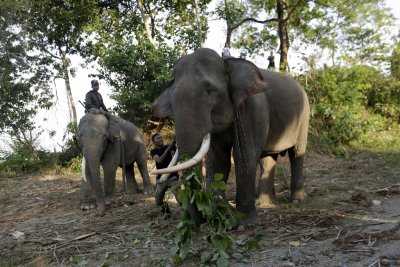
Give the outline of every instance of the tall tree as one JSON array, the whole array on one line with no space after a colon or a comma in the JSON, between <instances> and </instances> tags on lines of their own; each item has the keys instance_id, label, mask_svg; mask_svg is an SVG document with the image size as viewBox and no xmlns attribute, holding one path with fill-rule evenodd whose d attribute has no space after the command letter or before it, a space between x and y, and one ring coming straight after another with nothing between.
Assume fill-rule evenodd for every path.
<instances>
[{"instance_id":1,"label":"tall tree","mask_svg":"<svg viewBox=\"0 0 400 267\"><path fill-rule=\"evenodd\" d=\"M102 11L95 23L91 25L91 29L94 33L88 47L88 56L88 60L97 60L103 69L100 71L102 78L110 84L113 92L112 97L118 104L116 110L120 116L135 123L144 128L150 116L150 106L160 91L168 82L170 78L170 71L178 56L178 51L182 53L200 47L205 39L207 27L206 9L208 1L187 0L183 1L166 0L126 1L118 1L118 5L105 1L102 5Z\"/></svg>"},{"instance_id":2,"label":"tall tree","mask_svg":"<svg viewBox=\"0 0 400 267\"><path fill-rule=\"evenodd\" d=\"M242 27L249 22L260 24L264 27L260 34L253 34L259 31L259 29L251 26L243 32L241 40L235 45L245 47L250 44L261 45L260 39L262 43L276 43L276 37L272 37L267 31L271 29L277 32L277 36L280 42L279 52L280 54L280 62L279 67L280 71L288 71L288 51L290 46L289 29L290 21L293 15L307 3L307 0L298 0L294 1L286 0L252 1L224 0L224 7L219 6L216 13L227 21L227 33L226 42L230 43L233 31ZM254 38L254 35L259 35L258 40L249 40L249 32ZM267 48L271 48L270 44ZM265 18L258 18L261 16Z\"/></svg>"},{"instance_id":3,"label":"tall tree","mask_svg":"<svg viewBox=\"0 0 400 267\"><path fill-rule=\"evenodd\" d=\"M225 41L229 46L231 45L233 32L237 29L243 24L249 20L247 11L247 7L244 5L244 1L234 0L225 0L219 5L218 5L215 11L218 17L224 19L226 23L226 37Z\"/></svg>"},{"instance_id":4,"label":"tall tree","mask_svg":"<svg viewBox=\"0 0 400 267\"><path fill-rule=\"evenodd\" d=\"M64 78L71 122L75 130L77 127L77 119L76 110L72 94L70 80L70 75L74 75L74 70L71 65L70 55L79 54L82 44L85 39L82 31L98 16L98 4L96 0L58 0L54 1L38 0L32 0L26 13L26 21L21 25L26 31L33 48L43 56L48 59L46 63L49 69L54 70L54 78Z\"/></svg>"},{"instance_id":5,"label":"tall tree","mask_svg":"<svg viewBox=\"0 0 400 267\"><path fill-rule=\"evenodd\" d=\"M171 0L149 0L145 1L141 0L132 1L128 0L122 0L114 2L106 1L102 2L102 13L98 16L95 24L91 25L92 29L95 33L91 46L96 56L102 56L104 52L110 44L115 44L119 42L127 41L136 44L144 36L155 47L162 43L172 46L178 47L183 51L199 47L200 40L205 40L208 29L206 11L207 5L211 0L202 1L192 0L177 1Z\"/></svg>"},{"instance_id":6,"label":"tall tree","mask_svg":"<svg viewBox=\"0 0 400 267\"><path fill-rule=\"evenodd\" d=\"M26 38L25 28L21 27L21 23L25 20L18 11L27 9L28 1L18 0L14 1L1 1L0 4L0 104L0 132L8 134L23 143L30 148L34 155L34 146L33 133L36 127L33 120L39 109L44 108L50 108L52 97L51 89L49 85L51 76L45 66L47 59L36 53L32 53L30 44L30 40Z\"/></svg>"},{"instance_id":7,"label":"tall tree","mask_svg":"<svg viewBox=\"0 0 400 267\"><path fill-rule=\"evenodd\" d=\"M312 17L311 23L306 24L298 23L294 25L296 36L300 37L303 43L316 45L327 52L333 66L339 63L362 64L368 64L377 65L387 60L387 56L391 51L392 44L388 41L393 33L394 18L390 11L385 5L385 0L344 0L340 2L324 0L327 2L324 5L316 6L303 12L304 16Z\"/></svg>"},{"instance_id":8,"label":"tall tree","mask_svg":"<svg viewBox=\"0 0 400 267\"><path fill-rule=\"evenodd\" d=\"M279 67L280 71L288 71L288 53L292 42L296 39L302 43L316 45L330 49L332 61L338 58L350 58L360 61L377 60L384 52L384 34L393 22L393 18L383 4L384 0L346 0L339 2L332 0L321 0L317 1L309 0L259 0L255 1L241 1L246 4L247 10L239 9L241 16L234 16L225 12L225 19L230 21L231 27L228 26L227 40L232 31L240 28L239 40L234 45L248 49L250 53L256 53L267 49L279 40L280 63ZM237 0L225 0L225 8L228 4L232 5ZM374 47L381 47L380 51Z\"/></svg>"},{"instance_id":9,"label":"tall tree","mask_svg":"<svg viewBox=\"0 0 400 267\"><path fill-rule=\"evenodd\" d=\"M395 45L391 54L389 58L390 70L391 76L396 80L400 82L400 42L398 41L396 45Z\"/></svg>"}]
</instances>

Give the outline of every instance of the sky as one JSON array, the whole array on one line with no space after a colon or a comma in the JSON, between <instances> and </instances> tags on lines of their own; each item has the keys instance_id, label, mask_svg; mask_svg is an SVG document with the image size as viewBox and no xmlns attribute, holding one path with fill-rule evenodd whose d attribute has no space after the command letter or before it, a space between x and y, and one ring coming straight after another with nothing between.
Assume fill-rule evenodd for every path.
<instances>
[{"instance_id":1,"label":"sky","mask_svg":"<svg viewBox=\"0 0 400 267\"><path fill-rule=\"evenodd\" d=\"M59 79L54 82L54 90L56 97L56 102L53 108L47 111L43 111L37 116L36 121L44 131L39 141L41 147L51 151L55 150L60 151L63 143L63 137L65 133L66 126L70 120L64 81ZM84 62L78 57L71 58L73 66L78 68L76 76L71 78L71 84L73 97L76 108L78 120L84 115L84 108L78 101L84 102L85 94L91 89L90 85L90 81L97 77L91 77L96 71L94 68L90 69L83 69L79 67L79 64ZM205 43L205 47L211 48L220 53L225 42L226 27L223 21L212 21L208 36L208 38ZM105 105L109 108L116 105L115 101L110 98L111 90L104 81L100 80L100 92L103 97ZM398 19L398 25L400 22L400 0L386 0L387 6L392 8L393 13ZM259 56L251 57L251 61L261 68L267 68L267 60L263 57ZM289 53L289 62L296 61L296 55ZM232 56L239 57L240 51L231 49ZM54 131L56 135L50 138L50 133Z\"/></svg>"}]
</instances>

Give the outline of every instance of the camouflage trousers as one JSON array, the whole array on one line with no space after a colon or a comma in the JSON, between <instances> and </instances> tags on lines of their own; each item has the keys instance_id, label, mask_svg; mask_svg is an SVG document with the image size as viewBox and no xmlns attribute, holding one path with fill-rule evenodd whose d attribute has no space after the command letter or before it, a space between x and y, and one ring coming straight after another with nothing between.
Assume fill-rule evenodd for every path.
<instances>
[{"instance_id":1,"label":"camouflage trousers","mask_svg":"<svg viewBox=\"0 0 400 267\"><path fill-rule=\"evenodd\" d=\"M162 181L158 180L156 182L155 200L156 206L160 209L162 213L168 213L170 212L169 207L166 201L165 200L165 195L168 189L172 189L178 184L179 178L176 176L171 176L166 179ZM176 194L174 198L177 198Z\"/></svg>"}]
</instances>

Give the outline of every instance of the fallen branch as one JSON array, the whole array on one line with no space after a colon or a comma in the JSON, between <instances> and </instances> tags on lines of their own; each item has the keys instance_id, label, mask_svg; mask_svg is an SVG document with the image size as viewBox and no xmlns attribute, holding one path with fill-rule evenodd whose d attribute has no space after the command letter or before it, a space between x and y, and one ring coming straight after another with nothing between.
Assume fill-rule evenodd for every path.
<instances>
[{"instance_id":1,"label":"fallen branch","mask_svg":"<svg viewBox=\"0 0 400 267\"><path fill-rule=\"evenodd\" d=\"M97 234L96 232L95 232L93 232L91 233L79 236L69 241L66 242L70 242L84 239L86 238Z\"/></svg>"},{"instance_id":2,"label":"fallen branch","mask_svg":"<svg viewBox=\"0 0 400 267\"><path fill-rule=\"evenodd\" d=\"M400 183L399 183L397 184L396 184L389 186L381 188L376 189L371 191L373 193L386 194L393 191L393 190L390 189L396 188L398 192L399 190L400 192Z\"/></svg>"},{"instance_id":3,"label":"fallen branch","mask_svg":"<svg viewBox=\"0 0 400 267\"><path fill-rule=\"evenodd\" d=\"M380 266L379 262L380 264L380 259L377 259L377 260L373 262L373 263L368 266L368 267L372 267L376 265L377 263L378 265L376 266Z\"/></svg>"},{"instance_id":4,"label":"fallen branch","mask_svg":"<svg viewBox=\"0 0 400 267\"><path fill-rule=\"evenodd\" d=\"M70 244L71 242L76 241L82 240L97 234L97 232L90 232L92 233L85 234L69 240L64 242L57 246L57 244L55 245L55 249L63 248L64 247Z\"/></svg>"}]
</instances>

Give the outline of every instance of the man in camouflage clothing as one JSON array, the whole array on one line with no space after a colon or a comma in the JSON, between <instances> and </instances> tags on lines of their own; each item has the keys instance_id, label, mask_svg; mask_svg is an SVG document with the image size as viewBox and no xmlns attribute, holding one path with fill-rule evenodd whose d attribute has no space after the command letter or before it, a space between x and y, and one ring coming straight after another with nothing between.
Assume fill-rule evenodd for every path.
<instances>
[{"instance_id":1,"label":"man in camouflage clothing","mask_svg":"<svg viewBox=\"0 0 400 267\"><path fill-rule=\"evenodd\" d=\"M91 84L92 90L91 90L86 94L85 101L85 113L89 112L89 110L94 108L96 109L100 109L104 111L108 112L108 111L103 102L103 100L101 94L98 92L99 88L99 82L95 79L91 81Z\"/></svg>"}]
</instances>

